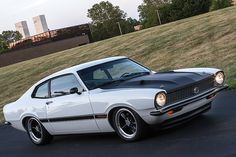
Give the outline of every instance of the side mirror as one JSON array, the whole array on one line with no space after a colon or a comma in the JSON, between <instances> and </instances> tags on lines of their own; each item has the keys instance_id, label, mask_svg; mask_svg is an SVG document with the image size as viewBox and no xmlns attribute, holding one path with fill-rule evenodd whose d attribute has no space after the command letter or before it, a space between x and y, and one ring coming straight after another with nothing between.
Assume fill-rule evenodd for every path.
<instances>
[{"instance_id":1,"label":"side mirror","mask_svg":"<svg viewBox=\"0 0 236 157\"><path fill-rule=\"evenodd\" d=\"M70 89L70 94L77 94L81 95L82 93L82 91L79 91L77 87Z\"/></svg>"}]
</instances>

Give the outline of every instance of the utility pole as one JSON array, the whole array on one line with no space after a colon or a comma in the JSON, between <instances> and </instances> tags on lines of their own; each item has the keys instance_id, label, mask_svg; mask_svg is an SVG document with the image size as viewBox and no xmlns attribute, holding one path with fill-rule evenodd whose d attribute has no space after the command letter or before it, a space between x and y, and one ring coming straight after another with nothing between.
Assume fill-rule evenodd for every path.
<instances>
[{"instance_id":1,"label":"utility pole","mask_svg":"<svg viewBox=\"0 0 236 157\"><path fill-rule=\"evenodd\" d=\"M159 10L158 9L156 10L157 16L158 19L156 20L158 20L160 25L162 24L159 12ZM151 2L154 6L158 8L158 5L158 4L155 0L151 0Z\"/></svg>"},{"instance_id":2,"label":"utility pole","mask_svg":"<svg viewBox=\"0 0 236 157\"><path fill-rule=\"evenodd\" d=\"M121 22L117 22L118 27L120 32L120 35L123 35L122 29L120 23ZM110 20L110 17L107 11L105 11L106 14L109 20Z\"/></svg>"},{"instance_id":3,"label":"utility pole","mask_svg":"<svg viewBox=\"0 0 236 157\"><path fill-rule=\"evenodd\" d=\"M52 40L52 37L50 29L48 29L49 37L50 40Z\"/></svg>"},{"instance_id":4,"label":"utility pole","mask_svg":"<svg viewBox=\"0 0 236 157\"><path fill-rule=\"evenodd\" d=\"M120 35L124 35L123 34L121 27L120 22L117 22L119 28L120 34Z\"/></svg>"},{"instance_id":5,"label":"utility pole","mask_svg":"<svg viewBox=\"0 0 236 157\"><path fill-rule=\"evenodd\" d=\"M159 10L156 10L158 19L160 26L162 24L159 12Z\"/></svg>"}]
</instances>

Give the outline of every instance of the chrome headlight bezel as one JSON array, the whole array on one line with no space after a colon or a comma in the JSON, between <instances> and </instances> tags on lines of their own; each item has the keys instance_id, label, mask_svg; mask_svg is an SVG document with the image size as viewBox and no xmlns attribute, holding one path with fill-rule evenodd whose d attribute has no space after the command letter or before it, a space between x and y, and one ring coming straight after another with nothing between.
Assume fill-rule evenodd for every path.
<instances>
[{"instance_id":1,"label":"chrome headlight bezel","mask_svg":"<svg viewBox=\"0 0 236 157\"><path fill-rule=\"evenodd\" d=\"M215 76L215 80L214 78L216 86L222 86L224 84L225 80L225 76L223 71L220 71L216 73Z\"/></svg>"},{"instance_id":2,"label":"chrome headlight bezel","mask_svg":"<svg viewBox=\"0 0 236 157\"><path fill-rule=\"evenodd\" d=\"M167 94L164 92L160 92L156 94L155 99L155 104L157 108L159 108L165 106L167 102Z\"/></svg>"}]
</instances>

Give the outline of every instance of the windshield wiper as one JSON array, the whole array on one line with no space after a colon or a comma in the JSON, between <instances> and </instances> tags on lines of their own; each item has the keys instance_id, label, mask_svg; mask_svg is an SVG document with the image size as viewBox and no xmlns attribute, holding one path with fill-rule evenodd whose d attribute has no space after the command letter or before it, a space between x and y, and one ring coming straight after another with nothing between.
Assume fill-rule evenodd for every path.
<instances>
[{"instance_id":1,"label":"windshield wiper","mask_svg":"<svg viewBox=\"0 0 236 157\"><path fill-rule=\"evenodd\" d=\"M94 87L93 89L100 88L101 87L115 83L125 81L124 79L117 79L119 80L115 80L103 83Z\"/></svg>"},{"instance_id":2,"label":"windshield wiper","mask_svg":"<svg viewBox=\"0 0 236 157\"><path fill-rule=\"evenodd\" d=\"M133 73L127 74L121 77L120 79L114 80L107 82L101 84L94 87L93 89L99 88L104 86L120 82L128 80L136 77L150 74L150 72L136 72L138 73Z\"/></svg>"},{"instance_id":3,"label":"windshield wiper","mask_svg":"<svg viewBox=\"0 0 236 157\"><path fill-rule=\"evenodd\" d=\"M123 76L120 77L122 78L127 78L131 77L132 78L136 77L150 74L150 72L135 72L137 73L133 73L127 74ZM135 77L132 77L133 76Z\"/></svg>"}]
</instances>

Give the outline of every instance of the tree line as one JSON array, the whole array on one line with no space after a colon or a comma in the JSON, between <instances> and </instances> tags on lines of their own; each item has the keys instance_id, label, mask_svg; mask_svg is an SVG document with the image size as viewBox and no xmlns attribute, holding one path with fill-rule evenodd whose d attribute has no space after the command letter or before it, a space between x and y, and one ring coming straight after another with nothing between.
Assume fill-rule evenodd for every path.
<instances>
[{"instance_id":1,"label":"tree line","mask_svg":"<svg viewBox=\"0 0 236 157\"><path fill-rule=\"evenodd\" d=\"M197 15L224 8L234 5L232 0L144 0L143 4L141 4L138 8L138 12L139 10L141 24L146 28L152 27L160 24L159 19L158 21L158 16L160 16L161 23L163 24L167 23L186 18Z\"/></svg>"},{"instance_id":2,"label":"tree line","mask_svg":"<svg viewBox=\"0 0 236 157\"><path fill-rule=\"evenodd\" d=\"M143 0L142 4L138 6L139 20L129 17L127 17L127 13L121 10L119 6L115 6L108 1L103 1L99 3L93 5L88 11L87 16L91 19L90 28L92 35L94 41L98 41L114 37L122 34L126 34L135 31L134 26L138 25L142 25L143 29L167 23L186 18L197 15L224 8L231 6L233 4L232 0ZM3 31L0 35L0 53L6 52L9 48L9 44L14 41L20 40L22 37L19 32L15 31Z\"/></svg>"},{"instance_id":3,"label":"tree line","mask_svg":"<svg viewBox=\"0 0 236 157\"><path fill-rule=\"evenodd\" d=\"M227 7L232 6L233 4L232 0L143 0L143 2L138 8L139 16L139 20L134 19L130 17L128 19L126 13L117 6L111 5L113 4L107 1L103 1L97 4L93 5L91 9L88 10L88 17L92 20L91 25L91 29L94 41L98 41L120 35L121 33L118 27L121 27L122 34L129 33L135 31L134 26L138 25L142 25L143 29L152 27L158 25L167 23L197 15Z\"/></svg>"}]
</instances>

